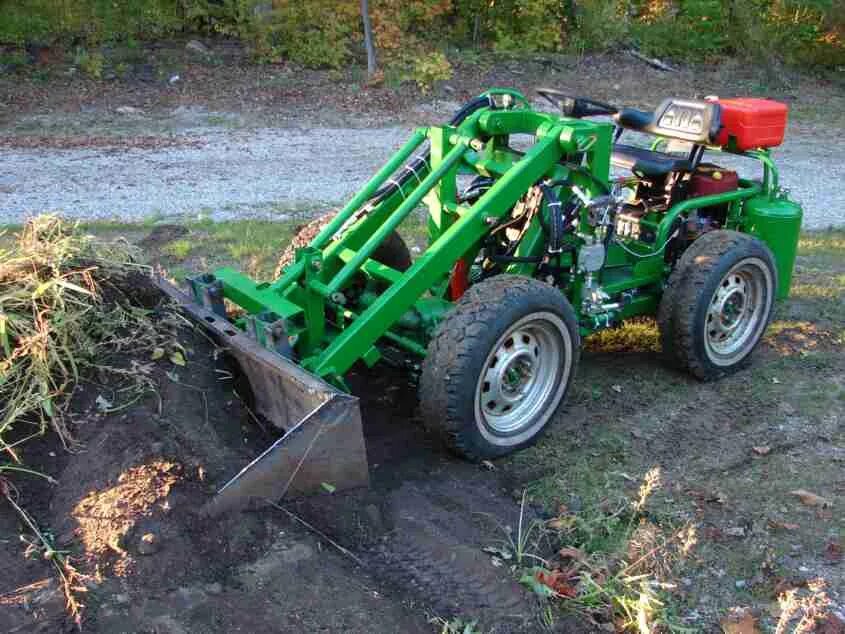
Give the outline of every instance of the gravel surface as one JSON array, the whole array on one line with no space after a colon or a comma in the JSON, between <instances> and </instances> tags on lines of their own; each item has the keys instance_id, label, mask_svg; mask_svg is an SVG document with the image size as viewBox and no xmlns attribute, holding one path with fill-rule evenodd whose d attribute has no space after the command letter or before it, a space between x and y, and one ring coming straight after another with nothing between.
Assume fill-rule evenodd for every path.
<instances>
[{"instance_id":1,"label":"gravel surface","mask_svg":"<svg viewBox=\"0 0 845 634\"><path fill-rule=\"evenodd\" d=\"M74 218L137 221L153 217L209 217L217 220L248 217L282 217L296 212L313 213L326 206L337 205L352 195L409 136L410 128L397 126L373 128L264 128L242 129L216 128L181 131L192 142L199 139L202 144L141 149L122 143L107 147L56 149L49 147L38 149L0 148L0 223L18 223L36 212L55 211ZM805 208L805 228L823 228L833 225L845 225L845 189L834 185L845 180L845 168L838 145L818 143L818 131L792 134L774 156L781 170L781 182Z\"/></svg>"}]
</instances>

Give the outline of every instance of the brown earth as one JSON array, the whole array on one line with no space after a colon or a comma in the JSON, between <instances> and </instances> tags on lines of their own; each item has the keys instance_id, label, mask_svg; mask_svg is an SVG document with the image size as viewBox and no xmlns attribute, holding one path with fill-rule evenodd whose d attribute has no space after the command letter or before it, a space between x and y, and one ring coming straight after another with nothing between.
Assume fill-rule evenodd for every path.
<instances>
[{"instance_id":1,"label":"brown earth","mask_svg":"<svg viewBox=\"0 0 845 634\"><path fill-rule=\"evenodd\" d=\"M481 549L503 543L506 527L517 526L521 490L553 480L560 504L577 511L609 502L619 473L622 490L636 486L623 471L660 464L665 478L652 517L661 522L692 518L700 526L698 563L682 571L687 583L674 597L684 613L719 616L717 607L736 600L733 578L739 574L757 596L805 585L820 569L836 589L842 573L835 542L824 552L825 535L836 530L836 514L822 507L803 512L776 491L759 496L748 490L749 482L781 481L782 461L791 472L816 464L822 474L839 459L837 417L809 426L801 409L759 390L760 374L776 376L786 357L801 349L833 354L839 349L820 328L795 325L772 332L751 370L725 381L704 385L659 367L648 339L616 346L611 342L588 346L574 393L547 437L538 446L488 468L451 458L417 424L414 377L388 367L355 370L350 380L354 393L361 396L372 488L283 503L292 516L272 508L244 512L210 522L196 513L219 486L273 439L255 424L220 372L213 348L203 336L175 324L164 311L158 317L187 351L187 367L136 358L157 382L159 392L134 407L106 416L97 411L95 399L109 388L87 383L74 398L73 424L84 449L67 455L49 439L31 446L26 463L55 477L57 484L19 479L20 501L56 539L85 577L85 630L95 632L429 632L433 616L479 620L484 632L546 632L537 601ZM8 632L73 630L48 564L39 558L24 560L17 534L26 534L8 506L0 506L0 564L6 573L0 583L0 628ZM793 574L773 553L778 537L795 532L801 546L786 557L806 563L805 549L818 550L818 567ZM841 358L808 356L806 368L841 385ZM570 616L559 616L552 631L587 632L591 626ZM823 492L837 505L844 491L840 473ZM553 457L560 455L589 470L563 473ZM778 430L774 422L785 417L793 423ZM655 386L637 382L651 376Z\"/></svg>"},{"instance_id":2,"label":"brown earth","mask_svg":"<svg viewBox=\"0 0 845 634\"><path fill-rule=\"evenodd\" d=\"M89 590L82 597L87 632L302 632L429 632L431 615L478 617L497 632L534 631L538 623L536 602L480 549L503 538L501 525L514 525L518 508L504 473L494 473L452 458L433 445L414 421L414 388L402 374L389 371L355 373L351 379L357 393L362 393L372 489L288 503L286 508L357 555L352 559L278 509L253 510L210 522L196 513L216 489L273 439L255 425L227 381L221 382L213 347L199 334L180 327L173 335L187 350L187 368L139 358L159 387L157 394L126 410L107 415L97 412L96 399L106 388L88 383L74 397L72 423L84 449L67 455L58 448L35 444L25 463L55 477L57 485L23 481L20 501L55 538L57 547L69 551ZM7 631L54 631L71 628L60 593L44 560L22 561L22 546L13 537L23 532L9 506L0 506L0 566L9 572L0 583L0 629Z\"/></svg>"},{"instance_id":3,"label":"brown earth","mask_svg":"<svg viewBox=\"0 0 845 634\"><path fill-rule=\"evenodd\" d=\"M659 100L674 93L684 96L755 94L784 100L804 122L817 120L828 125L842 124L842 73L816 77L775 65L736 59L703 60L698 64L675 64L675 72L662 72L623 52L584 55L562 54L495 55L487 52L452 54L453 77L437 84L425 94L411 81L388 80L375 84L368 82L360 65L354 64L340 70L309 70L292 63L254 65L237 42L219 40L207 42L213 54L203 61L184 49L184 40L147 44L138 49L106 51L106 61L115 64L124 59L125 73L118 75L106 69L103 80L91 78L73 67L70 56L59 51L47 62L0 75L0 126L29 115L88 113L103 115L126 107L151 114L169 112L175 108L198 106L210 112L233 112L256 116L264 125L276 118L300 124L373 126L399 122L417 123L421 109L438 99L461 103L492 86L508 86L532 95L537 86L559 87L575 94L633 106L653 108ZM122 119L132 122L132 113Z\"/></svg>"}]
</instances>

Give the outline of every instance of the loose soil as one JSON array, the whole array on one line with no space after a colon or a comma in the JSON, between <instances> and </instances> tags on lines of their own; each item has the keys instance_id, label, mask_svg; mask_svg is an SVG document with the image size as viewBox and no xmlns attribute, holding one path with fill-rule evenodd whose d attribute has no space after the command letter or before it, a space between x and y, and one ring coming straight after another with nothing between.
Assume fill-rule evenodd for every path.
<instances>
[{"instance_id":1,"label":"loose soil","mask_svg":"<svg viewBox=\"0 0 845 634\"><path fill-rule=\"evenodd\" d=\"M214 347L198 333L181 327L173 336L187 349L188 367L140 359L161 388L142 403L111 415L98 413L95 401L104 388L86 384L74 397L73 424L83 449L66 455L57 447L36 446L23 460L58 480L54 487L34 480L21 483L21 503L55 536L57 548L70 551L90 590L83 597L87 632L303 632L430 632L432 616L466 616L500 632L535 631L538 605L504 570L493 566L482 548L504 538L503 526L515 526L519 511L506 477L449 457L427 438L415 421L414 388L404 375L388 369L355 372L350 381L363 400L372 488L289 503L286 508L358 556L358 562L335 549L330 541L273 508L241 513L210 522L197 513L217 489L274 438L255 424L227 381L222 381ZM51 631L70 628L61 597L42 560L23 561L21 544L14 539L20 530L9 506L0 506L0 566L12 572L0 582L0 626L5 631Z\"/></svg>"}]
</instances>

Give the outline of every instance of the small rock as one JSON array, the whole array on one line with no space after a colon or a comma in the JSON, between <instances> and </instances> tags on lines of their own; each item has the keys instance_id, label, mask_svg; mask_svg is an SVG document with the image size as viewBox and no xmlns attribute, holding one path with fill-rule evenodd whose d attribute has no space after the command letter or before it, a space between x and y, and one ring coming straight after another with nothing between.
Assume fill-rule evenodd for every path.
<instances>
[{"instance_id":1,"label":"small rock","mask_svg":"<svg viewBox=\"0 0 845 634\"><path fill-rule=\"evenodd\" d=\"M728 536L735 537L745 537L746 533L745 528L741 527L730 527L723 530L723 534Z\"/></svg>"},{"instance_id":2,"label":"small rock","mask_svg":"<svg viewBox=\"0 0 845 634\"><path fill-rule=\"evenodd\" d=\"M452 94L455 92L455 88L452 86L447 84L443 86L444 91L450 94Z\"/></svg>"},{"instance_id":3,"label":"small rock","mask_svg":"<svg viewBox=\"0 0 845 634\"><path fill-rule=\"evenodd\" d=\"M364 512L374 532L379 533L384 532L384 525L381 512L377 505L373 504L369 504L364 508Z\"/></svg>"},{"instance_id":4,"label":"small rock","mask_svg":"<svg viewBox=\"0 0 845 634\"><path fill-rule=\"evenodd\" d=\"M204 57L209 56L211 52L209 48L207 47L201 42L197 40L191 40L186 43L185 50L187 51Z\"/></svg>"},{"instance_id":5,"label":"small rock","mask_svg":"<svg viewBox=\"0 0 845 634\"><path fill-rule=\"evenodd\" d=\"M205 591L209 594L214 595L218 595L223 592L223 588L221 583L217 582L213 582L205 585Z\"/></svg>"},{"instance_id":6,"label":"small rock","mask_svg":"<svg viewBox=\"0 0 845 634\"><path fill-rule=\"evenodd\" d=\"M174 84L180 81L181 77L177 74L170 77L169 82L170 84Z\"/></svg>"},{"instance_id":7,"label":"small rock","mask_svg":"<svg viewBox=\"0 0 845 634\"><path fill-rule=\"evenodd\" d=\"M150 555L160 551L160 543L156 534L150 532L143 535L139 541L138 546L138 553L142 555Z\"/></svg>"},{"instance_id":8,"label":"small rock","mask_svg":"<svg viewBox=\"0 0 845 634\"><path fill-rule=\"evenodd\" d=\"M126 604L130 602L130 598L128 594L121 593L113 595L113 599L115 603L122 604Z\"/></svg>"},{"instance_id":9,"label":"small rock","mask_svg":"<svg viewBox=\"0 0 845 634\"><path fill-rule=\"evenodd\" d=\"M745 580L737 580L735 583L735 587L738 589L742 589L746 587L747 584Z\"/></svg>"},{"instance_id":10,"label":"small rock","mask_svg":"<svg viewBox=\"0 0 845 634\"><path fill-rule=\"evenodd\" d=\"M130 106L121 106L116 108L115 112L122 115L137 115L144 114L142 110L136 107Z\"/></svg>"},{"instance_id":11,"label":"small rock","mask_svg":"<svg viewBox=\"0 0 845 634\"><path fill-rule=\"evenodd\" d=\"M253 7L252 12L254 17L261 19L265 19L273 14L273 2L259 2Z\"/></svg>"}]
</instances>

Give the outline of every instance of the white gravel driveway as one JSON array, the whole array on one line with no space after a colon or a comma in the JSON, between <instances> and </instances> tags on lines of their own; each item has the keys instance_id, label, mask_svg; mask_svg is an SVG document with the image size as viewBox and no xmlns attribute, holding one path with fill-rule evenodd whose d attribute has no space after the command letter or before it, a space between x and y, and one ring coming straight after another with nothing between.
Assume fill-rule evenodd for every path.
<instances>
[{"instance_id":1,"label":"white gravel driveway","mask_svg":"<svg viewBox=\"0 0 845 634\"><path fill-rule=\"evenodd\" d=\"M276 217L295 211L311 211L327 205L336 205L351 196L410 134L410 127L370 128L295 128L207 129L192 134L203 141L200 145L151 149L0 149L0 223L17 223L38 212L55 211L74 218L140 220L151 217L200 216L222 219L242 217ZM793 133L774 156L781 171L781 181L805 207L805 228L819 228L845 224L845 159L838 145L820 142L817 131L812 134Z\"/></svg>"}]
</instances>

